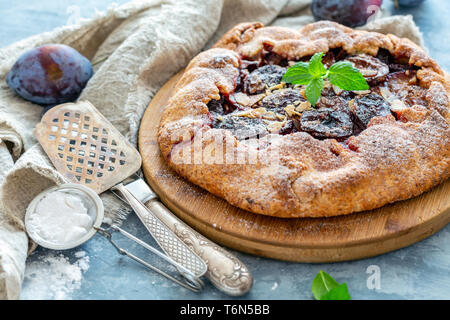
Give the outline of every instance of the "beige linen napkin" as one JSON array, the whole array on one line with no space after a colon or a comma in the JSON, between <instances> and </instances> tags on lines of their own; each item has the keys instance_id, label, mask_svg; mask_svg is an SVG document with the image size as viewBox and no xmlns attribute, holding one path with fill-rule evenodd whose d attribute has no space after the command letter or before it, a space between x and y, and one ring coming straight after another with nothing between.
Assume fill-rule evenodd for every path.
<instances>
[{"instance_id":1,"label":"beige linen napkin","mask_svg":"<svg viewBox=\"0 0 450 320\"><path fill-rule=\"evenodd\" d=\"M91 101L131 142L135 143L140 120L147 105L161 86L188 63L197 53L210 46L229 29L239 22L259 21L263 23L298 28L313 21L309 8L310 0L180 0L176 1L146 0L131 2L98 15L93 19L84 21L78 25L66 26L22 40L0 50L0 276L0 299L15 299L19 297L27 253L34 249L34 244L28 241L24 228L23 218L28 204L37 194L50 186L64 182L64 178L54 169L33 135L33 129L40 120L42 108L18 97L5 83L6 75L15 61L25 50L47 43L62 43L73 47L94 62L105 61L95 66L95 73L79 99ZM377 18L362 28L409 38L422 46L421 36L410 15ZM107 193L102 196L109 213L107 219L123 218L120 203Z\"/></svg>"}]
</instances>

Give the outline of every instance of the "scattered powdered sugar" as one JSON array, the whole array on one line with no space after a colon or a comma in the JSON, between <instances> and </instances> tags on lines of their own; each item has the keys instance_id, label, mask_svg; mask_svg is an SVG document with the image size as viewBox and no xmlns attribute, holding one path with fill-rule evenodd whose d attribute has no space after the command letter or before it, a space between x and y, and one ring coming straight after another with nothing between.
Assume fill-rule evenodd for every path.
<instances>
[{"instance_id":1,"label":"scattered powdered sugar","mask_svg":"<svg viewBox=\"0 0 450 320\"><path fill-rule=\"evenodd\" d=\"M82 251L79 251L74 254L76 256L74 257L81 258L86 256L86 252L81 250Z\"/></svg>"},{"instance_id":2,"label":"scattered powdered sugar","mask_svg":"<svg viewBox=\"0 0 450 320\"><path fill-rule=\"evenodd\" d=\"M89 269L89 258L84 251L79 251L75 253L76 261L72 263L62 254L58 254L50 252L46 255L28 264L26 268L24 282L21 299L28 300L38 300L49 299L62 300L71 299L71 295L75 290L80 289L84 272Z\"/></svg>"}]
</instances>

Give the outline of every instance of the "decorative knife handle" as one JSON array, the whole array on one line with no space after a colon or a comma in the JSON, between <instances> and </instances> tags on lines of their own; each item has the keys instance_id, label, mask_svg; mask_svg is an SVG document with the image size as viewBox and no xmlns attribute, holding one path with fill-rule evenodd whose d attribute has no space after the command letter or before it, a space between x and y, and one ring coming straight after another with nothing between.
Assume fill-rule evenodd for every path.
<instances>
[{"instance_id":1,"label":"decorative knife handle","mask_svg":"<svg viewBox=\"0 0 450 320\"><path fill-rule=\"evenodd\" d=\"M207 265L208 269L205 275L212 283L217 288L223 292L231 296L240 296L245 294L251 289L253 282L253 278L247 267L236 257L221 247L201 235L179 219L156 198L154 198L144 203L153 214L171 229L176 235L180 239L186 244L199 256L204 260Z\"/></svg>"}]
</instances>

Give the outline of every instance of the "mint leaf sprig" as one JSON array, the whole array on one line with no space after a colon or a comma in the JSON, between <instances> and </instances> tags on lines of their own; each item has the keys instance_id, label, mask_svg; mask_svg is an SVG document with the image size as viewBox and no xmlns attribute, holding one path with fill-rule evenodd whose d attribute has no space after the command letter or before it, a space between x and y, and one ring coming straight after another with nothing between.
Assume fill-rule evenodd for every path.
<instances>
[{"instance_id":1,"label":"mint leaf sprig","mask_svg":"<svg viewBox=\"0 0 450 320\"><path fill-rule=\"evenodd\" d=\"M307 100L314 106L320 98L323 88L325 79L327 79L334 85L346 91L353 91L368 90L369 86L360 71L347 61L340 61L335 63L327 70L321 61L324 53L320 52L313 55L309 62L299 62L288 68L281 80L286 83L306 85L305 92Z\"/></svg>"},{"instance_id":2,"label":"mint leaf sprig","mask_svg":"<svg viewBox=\"0 0 450 320\"><path fill-rule=\"evenodd\" d=\"M316 300L350 300L351 297L348 291L347 284L345 283L340 284L335 280L331 276L325 272L321 270L316 276L313 281L312 286L312 292Z\"/></svg>"}]
</instances>

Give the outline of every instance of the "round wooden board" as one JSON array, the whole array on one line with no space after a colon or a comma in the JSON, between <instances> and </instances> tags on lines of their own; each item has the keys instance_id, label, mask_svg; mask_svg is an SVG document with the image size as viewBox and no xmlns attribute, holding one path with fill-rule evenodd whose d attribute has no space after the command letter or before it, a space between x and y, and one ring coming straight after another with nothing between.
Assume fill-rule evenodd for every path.
<instances>
[{"instance_id":1,"label":"round wooden board","mask_svg":"<svg viewBox=\"0 0 450 320\"><path fill-rule=\"evenodd\" d=\"M331 262L358 259L377 255L410 245L431 235L450 222L450 179L419 197L385 206L379 209L340 217L308 219L303 218L293 219L275 218L254 214L230 205L225 201L194 185L179 176L170 169L161 156L157 141L157 131L161 115L173 88L183 73L179 72L158 93L149 105L142 120L139 135L139 147L143 160L143 170L148 183L170 209L183 220L201 233L220 244L251 254L278 259L301 262Z\"/></svg>"}]
</instances>

